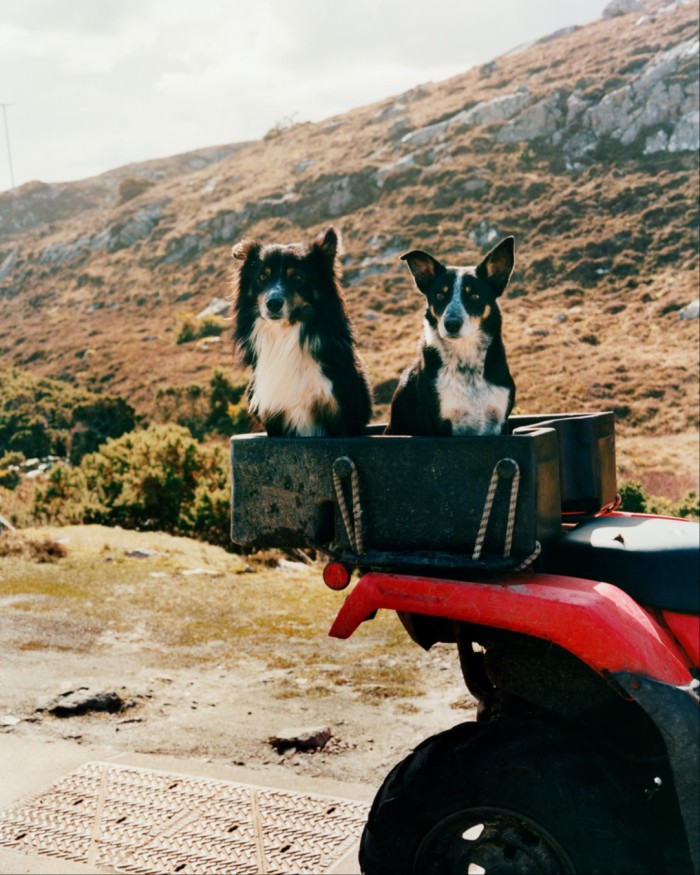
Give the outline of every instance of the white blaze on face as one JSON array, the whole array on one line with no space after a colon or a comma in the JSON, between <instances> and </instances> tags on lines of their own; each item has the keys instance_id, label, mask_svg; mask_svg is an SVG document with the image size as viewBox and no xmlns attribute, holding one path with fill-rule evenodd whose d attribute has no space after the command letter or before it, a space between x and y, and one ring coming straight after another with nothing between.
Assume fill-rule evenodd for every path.
<instances>
[{"instance_id":1,"label":"white blaze on face","mask_svg":"<svg viewBox=\"0 0 700 875\"><path fill-rule=\"evenodd\" d=\"M322 434L314 421L314 408L321 406L333 411L338 409L331 382L323 373L320 366L306 346L302 347L300 339L301 325L258 320L252 335L257 361L250 400L250 405L253 412L262 417L284 412L289 423L300 435L311 436Z\"/></svg>"},{"instance_id":2,"label":"white blaze on face","mask_svg":"<svg viewBox=\"0 0 700 875\"><path fill-rule=\"evenodd\" d=\"M460 338L472 337L480 328L481 321L480 317L470 316L464 306L461 293L463 284L463 278L468 272L464 269L459 269L455 273L447 306L438 321L438 331L441 337L452 342ZM461 325L458 334L450 334L445 325L451 320L460 321Z\"/></svg>"}]
</instances>

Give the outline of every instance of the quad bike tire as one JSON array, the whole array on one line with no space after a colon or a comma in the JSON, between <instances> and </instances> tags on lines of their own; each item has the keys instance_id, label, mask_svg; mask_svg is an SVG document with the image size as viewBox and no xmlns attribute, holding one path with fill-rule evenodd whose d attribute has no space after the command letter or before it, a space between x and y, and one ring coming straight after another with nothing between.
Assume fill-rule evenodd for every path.
<instances>
[{"instance_id":1,"label":"quad bike tire","mask_svg":"<svg viewBox=\"0 0 700 875\"><path fill-rule=\"evenodd\" d=\"M364 875L444 875L482 873L493 875L616 875L620 873L657 873L663 870L655 850L642 790L631 790L611 762L583 737L557 726L534 720L524 721L502 717L492 723L464 723L426 740L388 774L375 799L361 840L360 863Z\"/></svg>"}]
</instances>

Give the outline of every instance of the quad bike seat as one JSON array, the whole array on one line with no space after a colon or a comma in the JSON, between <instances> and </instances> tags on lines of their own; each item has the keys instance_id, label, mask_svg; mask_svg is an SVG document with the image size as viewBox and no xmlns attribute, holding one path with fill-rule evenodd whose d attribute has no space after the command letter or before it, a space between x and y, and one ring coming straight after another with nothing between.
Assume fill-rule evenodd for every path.
<instances>
[{"instance_id":1,"label":"quad bike seat","mask_svg":"<svg viewBox=\"0 0 700 875\"><path fill-rule=\"evenodd\" d=\"M628 516L621 514L591 519L566 532L551 544L544 559L545 571L612 583L627 593L640 604L682 613L697 614L700 610L700 526L689 521L654 517Z\"/></svg>"}]
</instances>

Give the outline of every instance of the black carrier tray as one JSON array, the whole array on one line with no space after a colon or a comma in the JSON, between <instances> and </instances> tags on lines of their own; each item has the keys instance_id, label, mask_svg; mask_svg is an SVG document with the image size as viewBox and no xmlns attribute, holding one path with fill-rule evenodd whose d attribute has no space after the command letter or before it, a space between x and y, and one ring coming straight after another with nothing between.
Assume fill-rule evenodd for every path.
<instances>
[{"instance_id":1,"label":"black carrier tray","mask_svg":"<svg viewBox=\"0 0 700 875\"><path fill-rule=\"evenodd\" d=\"M559 473L562 507L562 513L567 521L575 521L579 518L586 518L615 503L617 496L614 421L614 414L610 412L584 413L521 415L511 416L508 421L508 432L515 434L552 427L557 433L560 460Z\"/></svg>"},{"instance_id":2,"label":"black carrier tray","mask_svg":"<svg viewBox=\"0 0 700 875\"><path fill-rule=\"evenodd\" d=\"M561 531L560 467L557 432L554 427L538 427L529 422L512 434L496 437L442 437L438 438L383 436L381 427L369 427L366 436L350 438L273 438L260 434L232 437L232 540L243 548L293 548L315 546L334 558L367 567L495 570L516 567ZM489 513L489 495L494 499Z\"/></svg>"}]
</instances>

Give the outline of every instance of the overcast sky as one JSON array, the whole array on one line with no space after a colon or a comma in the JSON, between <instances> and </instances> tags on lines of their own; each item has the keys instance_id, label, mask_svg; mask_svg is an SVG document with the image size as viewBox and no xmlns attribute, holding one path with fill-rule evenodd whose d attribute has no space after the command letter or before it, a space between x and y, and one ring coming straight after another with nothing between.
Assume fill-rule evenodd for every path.
<instances>
[{"instance_id":1,"label":"overcast sky","mask_svg":"<svg viewBox=\"0 0 700 875\"><path fill-rule=\"evenodd\" d=\"M0 103L13 104L6 108L15 186L31 180L58 182L88 177L122 165L214 145L261 138L272 126L285 120L316 121L398 94L420 83L443 80L561 28L598 19L608 0L394 0L0 0ZM4 130L0 130L0 191L11 187L11 175Z\"/></svg>"}]
</instances>

